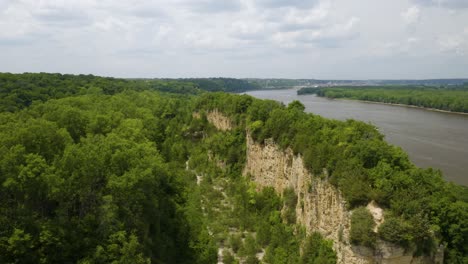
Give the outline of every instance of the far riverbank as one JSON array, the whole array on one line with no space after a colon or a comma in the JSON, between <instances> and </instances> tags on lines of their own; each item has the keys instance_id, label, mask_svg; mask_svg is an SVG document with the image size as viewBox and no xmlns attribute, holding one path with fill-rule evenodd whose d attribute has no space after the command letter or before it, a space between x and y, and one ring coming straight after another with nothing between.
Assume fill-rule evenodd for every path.
<instances>
[{"instance_id":1,"label":"far riverbank","mask_svg":"<svg viewBox=\"0 0 468 264\"><path fill-rule=\"evenodd\" d=\"M331 100L344 100L348 101L348 100L360 102L364 103L377 104L395 106L402 107L406 107L420 109L437 112L452 114L463 115L468 115L468 113L462 112L457 112L445 110L438 109L434 108L430 108L412 105L405 104L389 103L388 103L377 101L364 100L348 98L332 98L319 96L317 97L324 98ZM308 94L303 94L301 95L297 95L300 96L306 95Z\"/></svg>"}]
</instances>

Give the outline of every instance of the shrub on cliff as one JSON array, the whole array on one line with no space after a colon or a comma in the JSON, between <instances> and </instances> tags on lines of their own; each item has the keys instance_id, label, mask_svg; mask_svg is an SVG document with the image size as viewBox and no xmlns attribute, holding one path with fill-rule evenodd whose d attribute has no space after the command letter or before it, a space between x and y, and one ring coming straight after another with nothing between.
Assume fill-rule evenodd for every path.
<instances>
[{"instance_id":1,"label":"shrub on cliff","mask_svg":"<svg viewBox=\"0 0 468 264\"><path fill-rule=\"evenodd\" d=\"M391 242L403 246L408 246L409 242L412 238L409 233L411 228L407 222L400 218L392 217L388 217L390 218L385 219L384 223L380 226L378 231L379 235L383 240Z\"/></svg>"},{"instance_id":2,"label":"shrub on cliff","mask_svg":"<svg viewBox=\"0 0 468 264\"><path fill-rule=\"evenodd\" d=\"M328 240L324 240L320 233L314 232L308 238L303 248L303 252L300 260L300 264L331 264L336 263L337 259L336 253L333 250L332 246L333 242Z\"/></svg>"},{"instance_id":3,"label":"shrub on cliff","mask_svg":"<svg viewBox=\"0 0 468 264\"><path fill-rule=\"evenodd\" d=\"M376 241L376 234L373 230L375 224L372 216L368 209L364 207L359 207L352 212L351 221L351 226L350 235L351 243L358 245L374 248Z\"/></svg>"}]
</instances>

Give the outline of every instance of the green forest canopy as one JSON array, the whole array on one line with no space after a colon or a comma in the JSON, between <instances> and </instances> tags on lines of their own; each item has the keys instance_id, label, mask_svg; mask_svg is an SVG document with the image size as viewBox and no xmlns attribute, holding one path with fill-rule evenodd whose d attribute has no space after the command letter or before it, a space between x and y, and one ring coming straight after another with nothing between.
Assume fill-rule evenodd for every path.
<instances>
[{"instance_id":1,"label":"green forest canopy","mask_svg":"<svg viewBox=\"0 0 468 264\"><path fill-rule=\"evenodd\" d=\"M259 86L240 79L226 78L204 78L182 79L120 79L107 77L101 77L90 75L83 75L35 73L14 74L8 73L0 73L0 111L8 111L13 112L19 109L30 106L34 101L39 101L43 102L49 99L55 99L78 95L93 93L101 93L111 95L128 90L138 91L149 90L182 94L198 94L203 91L243 92L249 90L254 90L259 88Z\"/></svg>"},{"instance_id":2,"label":"green forest canopy","mask_svg":"<svg viewBox=\"0 0 468 264\"><path fill-rule=\"evenodd\" d=\"M53 74L33 74L15 75L7 74L4 83L10 83L2 92L2 99L11 107L0 112L0 238L0 263L7 263L205 263L214 263L217 259L217 243L219 239L230 241L238 235L210 234L208 230L226 230L236 228L243 232L258 232L258 236L240 243L239 254L255 262L257 250L263 247L266 251L265 258L278 263L294 259L313 264L317 258L322 263L335 263L336 257L329 242L316 233L305 243L307 238L302 231L298 236L295 226L283 222L281 216L282 200L271 188L255 193L247 179L240 177L245 155L245 130L224 133L218 131L204 119L193 119L197 98L191 92L200 90L178 81L158 81L159 86L149 86L147 81ZM209 182L217 177L231 179L228 192L232 198L234 210L225 212L226 223L217 215L213 217L211 208L204 216L201 201L205 201L205 208L216 205L208 203L216 192ZM207 150L229 161L229 171L221 171L207 159ZM190 158L190 167L209 176L198 189L194 172L186 169L186 161ZM13 100L7 89L21 95L23 84L30 101ZM310 253L301 256L301 248ZM162 90L166 93L148 91L152 89ZM188 87L189 93L183 92Z\"/></svg>"},{"instance_id":3,"label":"green forest canopy","mask_svg":"<svg viewBox=\"0 0 468 264\"><path fill-rule=\"evenodd\" d=\"M235 202L236 222L229 225L263 234L251 242L267 248L266 259L296 259L305 263L324 263L324 259L332 263L336 257L329 243L316 236L306 238L294 231L292 217L283 220L279 215L282 205L279 197L267 190L256 194L240 176L245 160L245 134L248 129L257 143L272 137L281 148L291 148L302 155L306 166L314 175L330 182L339 188L347 200L349 208L358 208L373 200L386 209L386 220L375 234L361 226L366 217L364 212L354 222L354 243L372 246L376 237L407 247L416 247L419 253L432 253L442 242L446 247L446 263L466 263L468 252L468 192L466 188L445 182L438 170L416 168L401 149L387 144L373 126L353 120L342 122L304 113L304 106L296 101L286 107L276 102L223 93L205 93L191 83L176 81L158 81L150 86L146 80L127 80L89 76L42 74L4 75L1 83L9 83L9 87L1 86L1 101L9 104L0 113L0 242L0 262L34 262L61 263L69 261L84 263L106 262L165 263L210 263L216 260L216 246L206 227L216 221L202 215L193 173L184 168L189 157L192 167L202 172L231 180ZM228 132L217 132L207 121L203 114L214 109L220 110L235 122L237 128ZM207 150L227 165L226 169L221 170L208 161ZM202 113L202 119L193 119L192 112ZM295 197L286 194L285 205ZM315 250L299 250L302 244ZM290 241L286 246L279 241ZM163 92L155 92L164 86Z\"/></svg>"}]
</instances>

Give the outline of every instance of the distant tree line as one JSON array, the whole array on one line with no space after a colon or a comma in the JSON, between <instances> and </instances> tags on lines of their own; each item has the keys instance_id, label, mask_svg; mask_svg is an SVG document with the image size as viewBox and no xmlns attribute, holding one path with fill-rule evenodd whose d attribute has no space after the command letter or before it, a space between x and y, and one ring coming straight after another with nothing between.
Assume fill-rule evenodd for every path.
<instances>
[{"instance_id":1,"label":"distant tree line","mask_svg":"<svg viewBox=\"0 0 468 264\"><path fill-rule=\"evenodd\" d=\"M181 81L194 83L197 87L203 90L212 92L217 91L232 92L236 93L243 92L251 90L256 90L260 89L260 86L254 83L249 82L245 80L240 79L228 78L191 78L187 79L180 79Z\"/></svg>"},{"instance_id":2,"label":"distant tree line","mask_svg":"<svg viewBox=\"0 0 468 264\"><path fill-rule=\"evenodd\" d=\"M140 91L147 90L157 90L165 92L185 94L198 94L201 90L192 83L173 80L133 80L101 77L90 75L81 75L41 73L26 73L22 74L0 73L0 111L6 111L13 112L29 106L34 102L44 102L50 99L56 99L92 93L102 93L107 95L111 95L128 90Z\"/></svg>"},{"instance_id":3,"label":"distant tree line","mask_svg":"<svg viewBox=\"0 0 468 264\"><path fill-rule=\"evenodd\" d=\"M324 85L328 86L332 85L337 86L358 86L362 85L371 86L409 86L407 85L416 86L459 86L468 83L468 79L434 79L412 80L335 80L313 79L296 79L274 78L248 78L247 81L258 85L263 89L274 89L298 87L312 87L316 85Z\"/></svg>"},{"instance_id":4,"label":"distant tree line","mask_svg":"<svg viewBox=\"0 0 468 264\"><path fill-rule=\"evenodd\" d=\"M427 86L363 86L359 87L355 86L344 87L316 88L303 88L297 91L298 95L309 94L316 94L319 96L330 98L339 98L350 99L397 104L401 104L457 112L463 112L468 113L468 84L463 85L435 87Z\"/></svg>"}]
</instances>

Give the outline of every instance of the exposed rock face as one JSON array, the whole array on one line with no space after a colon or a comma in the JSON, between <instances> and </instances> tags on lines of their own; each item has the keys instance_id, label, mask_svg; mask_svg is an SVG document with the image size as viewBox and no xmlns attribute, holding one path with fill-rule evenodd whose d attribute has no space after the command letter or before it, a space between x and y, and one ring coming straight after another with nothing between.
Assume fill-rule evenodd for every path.
<instances>
[{"instance_id":1,"label":"exposed rock face","mask_svg":"<svg viewBox=\"0 0 468 264\"><path fill-rule=\"evenodd\" d=\"M290 149L283 151L271 140L266 140L263 145L256 143L248 134L247 139L247 161L243 174L251 176L259 188L271 186L281 195L286 188L293 188L298 196L296 210L297 222L305 227L308 233L313 232L319 232L326 238L334 241L333 247L337 254L338 263L386 263L390 264L397 263L443 263L443 254L439 249L439 253L432 257L413 257L413 252L407 252L402 248L386 242L379 242L375 250L369 248L352 246L349 241L351 211L346 210L345 201L338 189L326 181L312 176L304 166L301 156L296 156ZM384 222L383 211L372 201L367 207L372 214L377 226Z\"/></svg>"},{"instance_id":2,"label":"exposed rock face","mask_svg":"<svg viewBox=\"0 0 468 264\"><path fill-rule=\"evenodd\" d=\"M374 256L376 263L389 264L399 264L403 263L420 264L429 264L427 263L441 264L443 263L444 255L443 253L444 249L442 246L438 248L437 252L432 256L427 256L413 257L413 252L407 252L402 248L393 244L384 241L380 241L378 247L375 251Z\"/></svg>"},{"instance_id":3,"label":"exposed rock face","mask_svg":"<svg viewBox=\"0 0 468 264\"><path fill-rule=\"evenodd\" d=\"M333 240L338 259L338 263L373 263L372 256L365 256L355 253L349 244L350 214L346 209L344 200L337 189L327 182L311 176L306 169L300 156L295 156L291 150L282 151L276 146L272 140L267 140L263 146L254 142L252 138L248 135L247 140L247 162L244 171L245 175L251 175L259 188L270 186L275 188L278 193L283 193L284 189L289 188L293 188L298 196L298 202L296 206L296 210L297 222L305 227L308 233L316 231L321 233L325 238Z\"/></svg>"},{"instance_id":4,"label":"exposed rock face","mask_svg":"<svg viewBox=\"0 0 468 264\"><path fill-rule=\"evenodd\" d=\"M233 126L231 120L217 109L214 109L214 110L207 113L207 117L208 121L212 124L218 129L222 131L232 130Z\"/></svg>"},{"instance_id":5,"label":"exposed rock face","mask_svg":"<svg viewBox=\"0 0 468 264\"><path fill-rule=\"evenodd\" d=\"M262 144L256 143L247 132L246 142L247 146L246 165L243 172L245 176L250 175L259 188L272 187L281 195L286 188L293 188L298 198L296 206L296 222L305 227L308 233L319 232L327 239L333 240L333 246L340 264L398 264L416 264L443 263L443 246L432 256L413 257L413 251L407 251L396 245L383 241L378 241L376 249L351 245L349 236L350 228L351 212L346 209L346 203L339 190L327 181L311 175L305 167L301 155L295 155L291 149L281 150L271 139ZM225 131L233 128L231 120L216 109L207 113L207 118L217 129ZM377 231L378 226L384 222L383 210L373 201L366 206L373 216L376 226L373 231ZM195 113L193 117L200 118L199 114Z\"/></svg>"},{"instance_id":6,"label":"exposed rock face","mask_svg":"<svg viewBox=\"0 0 468 264\"><path fill-rule=\"evenodd\" d=\"M371 201L366 207L372 215L376 224L374 228L374 232L377 232L379 226L384 222L383 209L379 207L378 206L374 201Z\"/></svg>"}]
</instances>

